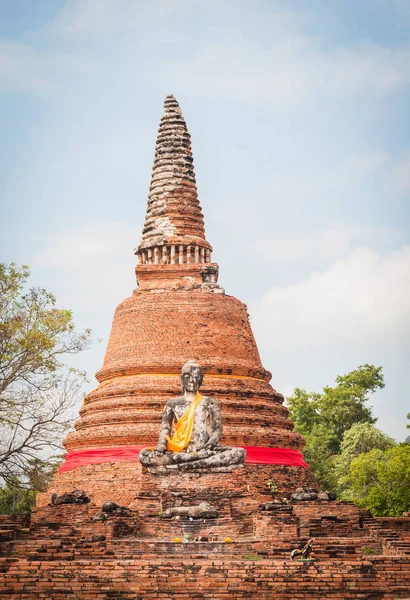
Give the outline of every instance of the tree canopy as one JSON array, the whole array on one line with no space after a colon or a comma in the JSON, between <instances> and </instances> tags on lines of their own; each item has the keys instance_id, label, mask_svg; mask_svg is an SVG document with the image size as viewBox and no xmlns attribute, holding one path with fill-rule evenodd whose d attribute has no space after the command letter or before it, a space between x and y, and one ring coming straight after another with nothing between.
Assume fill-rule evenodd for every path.
<instances>
[{"instance_id":1,"label":"tree canopy","mask_svg":"<svg viewBox=\"0 0 410 600\"><path fill-rule=\"evenodd\" d=\"M28 477L34 461L39 459L39 452L61 447L62 436L71 423L72 416L70 410L82 396L81 389L85 379L85 373L64 365L61 361L63 355L79 353L90 345L90 329L79 332L75 329L71 311L57 308L55 297L49 292L36 286L24 291L30 274L28 267L1 263L0 268L0 477L10 484Z\"/></svg>"},{"instance_id":2,"label":"tree canopy","mask_svg":"<svg viewBox=\"0 0 410 600\"><path fill-rule=\"evenodd\" d=\"M374 514L380 516L399 516L410 509L410 444L400 444L386 450L374 449L367 453L358 455L352 462L350 469L350 484L354 500L361 506L367 508Z\"/></svg>"},{"instance_id":3,"label":"tree canopy","mask_svg":"<svg viewBox=\"0 0 410 600\"><path fill-rule=\"evenodd\" d=\"M357 501L360 506L367 508L376 516L399 516L410 509L410 444L400 444L374 426L376 419L367 403L372 393L384 387L382 368L365 364L345 375L336 378L334 387L324 387L321 393L307 391L296 387L292 396L288 398L289 414L295 425L295 429L304 435L306 442L304 452L306 460L322 486L336 492L340 499Z\"/></svg>"},{"instance_id":4,"label":"tree canopy","mask_svg":"<svg viewBox=\"0 0 410 600\"><path fill-rule=\"evenodd\" d=\"M365 364L350 372L345 375L336 377L334 388L326 385L321 393L315 392L308 392L304 389L296 388L292 396L287 398L289 414L295 425L295 430L301 433L306 439L305 458L322 485L330 489L335 489L336 485L333 467L334 456L340 452L344 434L354 425L358 423L374 424L377 420L372 415L371 408L366 405L372 392L384 387L382 367Z\"/></svg>"},{"instance_id":5,"label":"tree canopy","mask_svg":"<svg viewBox=\"0 0 410 600\"><path fill-rule=\"evenodd\" d=\"M384 451L397 445L396 441L370 423L358 423L354 425L344 434L340 449L340 454L335 456L331 467L334 480L334 485L340 498L346 500L353 500L355 495L351 485L352 478L351 473L351 465L356 458L373 450L377 450Z\"/></svg>"},{"instance_id":6,"label":"tree canopy","mask_svg":"<svg viewBox=\"0 0 410 600\"><path fill-rule=\"evenodd\" d=\"M351 428L355 423L375 423L377 419L372 416L371 408L366 405L370 395L379 389L384 387L384 379L381 367L365 364L345 375L336 377L336 385L333 387L325 386L322 393L310 392L296 387L293 395L287 398L290 417L295 424L295 429L307 437L317 426L325 427L331 435L331 442L332 450L337 452L340 448L344 432Z\"/></svg>"}]
</instances>

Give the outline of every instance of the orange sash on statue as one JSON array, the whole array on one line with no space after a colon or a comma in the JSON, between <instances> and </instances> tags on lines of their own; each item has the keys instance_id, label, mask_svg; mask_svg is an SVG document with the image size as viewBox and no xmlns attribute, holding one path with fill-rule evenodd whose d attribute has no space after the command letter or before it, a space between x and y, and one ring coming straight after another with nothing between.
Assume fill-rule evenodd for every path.
<instances>
[{"instance_id":1,"label":"orange sash on statue","mask_svg":"<svg viewBox=\"0 0 410 600\"><path fill-rule=\"evenodd\" d=\"M167 441L167 451L176 452L180 452L187 447L191 439L194 422L194 412L201 401L203 397L201 394L197 393L186 411L176 423L175 431L172 437L164 436Z\"/></svg>"}]
</instances>

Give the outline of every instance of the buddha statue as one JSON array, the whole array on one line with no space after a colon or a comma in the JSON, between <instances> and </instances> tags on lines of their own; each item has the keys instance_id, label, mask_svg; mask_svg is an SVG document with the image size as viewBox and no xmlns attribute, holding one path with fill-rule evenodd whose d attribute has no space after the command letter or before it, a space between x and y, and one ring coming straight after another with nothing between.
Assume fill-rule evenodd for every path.
<instances>
[{"instance_id":1,"label":"buddha statue","mask_svg":"<svg viewBox=\"0 0 410 600\"><path fill-rule=\"evenodd\" d=\"M141 451L139 457L141 464L154 474L167 474L174 471L193 472L228 472L243 466L247 454L243 448L228 447L218 445L222 435L222 421L220 405L215 399L200 395L199 390L203 380L203 372L201 366L191 359L182 367L181 378L183 392L182 396L167 401L163 413L160 433L157 445L154 450L148 448Z\"/></svg>"}]
</instances>

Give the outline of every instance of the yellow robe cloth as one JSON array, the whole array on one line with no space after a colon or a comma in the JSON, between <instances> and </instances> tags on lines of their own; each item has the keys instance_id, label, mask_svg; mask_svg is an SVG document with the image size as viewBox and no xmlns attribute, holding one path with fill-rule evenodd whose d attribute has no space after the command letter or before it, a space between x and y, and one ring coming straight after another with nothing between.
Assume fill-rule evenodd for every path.
<instances>
[{"instance_id":1,"label":"yellow robe cloth","mask_svg":"<svg viewBox=\"0 0 410 600\"><path fill-rule=\"evenodd\" d=\"M180 452L186 448L191 440L194 423L194 412L201 401L203 397L201 394L197 393L186 411L176 423L175 431L172 437L164 436L167 441L167 451L176 452Z\"/></svg>"}]
</instances>

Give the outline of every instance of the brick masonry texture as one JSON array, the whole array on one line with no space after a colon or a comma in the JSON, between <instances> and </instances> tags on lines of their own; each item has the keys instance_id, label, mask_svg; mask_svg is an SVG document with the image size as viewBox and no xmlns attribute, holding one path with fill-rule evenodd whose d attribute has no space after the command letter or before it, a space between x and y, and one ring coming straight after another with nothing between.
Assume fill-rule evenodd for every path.
<instances>
[{"instance_id":1,"label":"brick masonry texture","mask_svg":"<svg viewBox=\"0 0 410 600\"><path fill-rule=\"evenodd\" d=\"M195 504L212 496L212 502L217 502L219 507L226 506L226 510L230 510L229 505L231 498L246 498L247 503L251 502L250 515L257 510L260 503L269 501L270 496L267 491L266 480L274 479L282 493L291 494L299 485L319 489L311 471L305 468L288 466L247 464L241 469L226 474L217 473L213 474L154 476L150 474L137 462L119 462L88 465L56 475L47 493L38 494L38 506L46 506L50 500L50 494L54 491L58 493L83 486L87 488L90 497L95 504L102 505L105 500L113 499L119 504L128 506L132 505L138 496L139 511L145 498L149 498L154 502L156 514L168 507L178 498L182 498ZM165 506L163 497L169 497ZM88 480L92 485L85 485Z\"/></svg>"},{"instance_id":2,"label":"brick masonry texture","mask_svg":"<svg viewBox=\"0 0 410 600\"><path fill-rule=\"evenodd\" d=\"M96 504L51 506L34 509L31 519L2 517L0 525L14 527L13 537L6 539L0 535L0 595L7 598L20 599L48 598L109 599L201 598L206 599L231 598L273 598L281 600L296 598L341 599L360 598L370 600L407 598L410 581L410 521L401 519L374 519L350 503L308 502L294 502L281 509L277 515L255 512L253 526L243 535L226 544L221 537L215 542L194 542L183 544L171 541L169 536L177 526L181 536L187 524L163 520L148 503L140 511L132 510L128 516L110 517L104 522L93 522L92 518L100 509ZM314 555L318 562L310 564L296 563L289 560L289 548L300 545L312 534L313 528L316 535ZM248 508L244 500L230 517L239 527ZM318 523L332 520L334 524L332 535ZM396 553L385 554L385 544L392 546L395 542L398 548ZM229 514L221 517L223 536L229 521ZM210 495L214 501L219 491L215 488ZM237 495L245 499L245 490L239 490ZM378 533L390 533L388 540Z\"/></svg>"},{"instance_id":3,"label":"brick masonry texture","mask_svg":"<svg viewBox=\"0 0 410 600\"><path fill-rule=\"evenodd\" d=\"M178 103L172 95L165 97L164 113L159 126L147 211L142 238L139 246L139 250L152 248L165 245L196 244L203 248L211 249L210 243L206 242L203 216L198 198L191 147L191 138Z\"/></svg>"},{"instance_id":4,"label":"brick masonry texture","mask_svg":"<svg viewBox=\"0 0 410 600\"><path fill-rule=\"evenodd\" d=\"M110 462L86 465L55 475L47 492L37 495L37 506L31 515L0 516L0 597L16 600L61 599L79 600L244 599L354 599L377 600L410 599L410 519L375 519L352 503L326 500L292 500L291 495L298 488L320 490L309 468L274 465L249 464L229 473L151 475L139 462ZM270 384L271 375L262 365L244 303L228 295L218 283L218 265L211 262L211 246L206 239L202 213L197 194L189 133L175 97L167 96L158 136L145 225L137 251L137 290L117 307L103 365L97 375L98 387L87 394L74 430L64 441L67 450L156 445L162 411L167 400L180 394L180 370L186 360L195 359L203 366L205 375L201 392L220 401L223 420L223 445L303 449L304 439L294 431L281 395ZM196 506L205 500L216 509L208 519L164 519L164 511L175 506ZM59 494L77 489L85 490L91 501L85 505L49 505L52 491ZM290 550L301 547L314 536L314 564L291 562ZM108 515L105 520L93 520L108 499L128 507L127 515ZM274 480L278 489L274 503L266 481ZM188 544L173 541L191 535Z\"/></svg>"},{"instance_id":5,"label":"brick masonry texture","mask_svg":"<svg viewBox=\"0 0 410 600\"><path fill-rule=\"evenodd\" d=\"M283 397L268 384L270 374L263 369L249 323L245 306L233 297L199 292L174 291L164 294L149 292L136 293L120 305L116 311L103 367L97 375L101 385L86 397L80 420L76 425L76 431L67 437L65 445L68 450L103 446L152 445L156 443L162 411L166 401L180 393L179 373L182 365L190 358L198 359L205 371L202 393L216 398L221 404L223 415L223 443L229 445L275 446L302 449L304 444L302 437L293 432L287 409L283 405Z\"/></svg>"}]
</instances>

